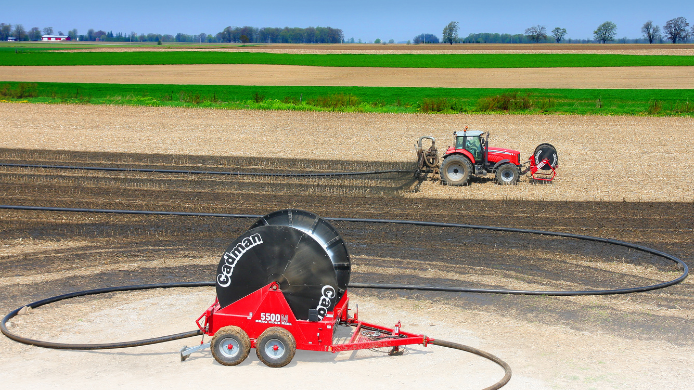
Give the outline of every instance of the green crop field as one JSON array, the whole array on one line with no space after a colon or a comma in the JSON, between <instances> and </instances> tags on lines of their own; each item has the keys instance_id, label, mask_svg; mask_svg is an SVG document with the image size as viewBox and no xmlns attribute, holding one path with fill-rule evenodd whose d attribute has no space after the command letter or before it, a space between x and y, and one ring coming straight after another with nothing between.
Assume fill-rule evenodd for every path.
<instances>
[{"instance_id":1,"label":"green crop field","mask_svg":"<svg viewBox=\"0 0 694 390\"><path fill-rule=\"evenodd\" d=\"M694 66L694 56L656 55L580 54L384 54L380 55L366 54L287 54L247 52L163 51L126 52L72 52L68 50L50 51L45 49L2 47L0 51L0 64L7 66L31 66L118 65L161 65L184 64L259 64L340 67L381 67L404 68L536 68L559 67L620 67L651 66Z\"/></svg>"},{"instance_id":2,"label":"green crop field","mask_svg":"<svg viewBox=\"0 0 694 390\"><path fill-rule=\"evenodd\" d=\"M8 82L0 84L0 99L5 101L43 103L103 104L216 108L227 109L258 109L406 113L494 113L612 115L669 115L694 116L694 90L601 90L579 89L486 89L376 87L237 86L175 85L76 84L72 83L24 83Z\"/></svg>"}]
</instances>

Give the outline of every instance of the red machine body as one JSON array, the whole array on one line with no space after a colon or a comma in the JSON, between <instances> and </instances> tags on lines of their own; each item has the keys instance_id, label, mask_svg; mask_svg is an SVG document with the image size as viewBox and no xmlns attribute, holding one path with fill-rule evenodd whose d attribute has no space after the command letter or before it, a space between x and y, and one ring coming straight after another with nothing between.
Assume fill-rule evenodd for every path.
<instances>
[{"instance_id":1,"label":"red machine body","mask_svg":"<svg viewBox=\"0 0 694 390\"><path fill-rule=\"evenodd\" d=\"M402 332L399 323L390 328L359 321L357 312L350 316L347 292L351 268L349 255L342 239L332 225L314 214L302 210L286 209L260 217L249 229L230 244L220 259L217 270L215 302L195 321L203 334L212 337L209 343L181 350L181 359L185 360L191 353L209 346L214 358L222 365L233 366L242 363L254 347L259 360L270 367L282 367L290 363L297 349L302 350L333 352L372 348L391 347L391 354L399 353L399 346L411 344L427 345L429 341L425 336ZM356 327L348 341L344 333L335 338L336 326Z\"/></svg>"},{"instance_id":2,"label":"red machine body","mask_svg":"<svg viewBox=\"0 0 694 390\"><path fill-rule=\"evenodd\" d=\"M394 328L389 328L359 321L357 312L354 316L349 316L348 299L346 292L332 311L327 312L322 319L315 321L296 319L277 283L273 282L224 308L220 308L218 301L208 308L196 321L198 326L205 335L213 336L222 328L232 326L240 327L250 337L251 347L255 348L258 337L270 327L281 327L290 332L296 343L296 349L331 352L384 347L395 347L414 344L427 345L430 340L426 336L403 332L399 323ZM335 345L333 337L337 325L352 326L356 328L349 342ZM368 330L366 334L361 330Z\"/></svg>"}]
</instances>

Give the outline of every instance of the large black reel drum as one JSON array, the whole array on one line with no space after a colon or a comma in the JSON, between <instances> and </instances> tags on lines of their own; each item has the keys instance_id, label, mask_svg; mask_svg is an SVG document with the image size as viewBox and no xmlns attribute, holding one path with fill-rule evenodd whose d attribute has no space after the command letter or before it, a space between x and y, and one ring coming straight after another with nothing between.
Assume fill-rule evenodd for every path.
<instances>
[{"instance_id":1,"label":"large black reel drum","mask_svg":"<svg viewBox=\"0 0 694 390\"><path fill-rule=\"evenodd\" d=\"M309 309L318 309L318 314L321 318L325 311L331 311L346 291L350 275L350 259L343 241L335 229L326 221L312 213L300 210L282 210L262 217L228 247L219 263L217 270L216 289L218 299L221 307L225 307L272 282L278 282L292 311L297 319L309 320ZM324 297L329 299L330 305L326 306Z\"/></svg>"},{"instance_id":2,"label":"large black reel drum","mask_svg":"<svg viewBox=\"0 0 694 390\"><path fill-rule=\"evenodd\" d=\"M533 154L534 162L536 166L540 166L541 162L545 160L548 160L549 165L544 165L539 169L550 171L558 166L558 157L556 149L552 144L544 143L537 146Z\"/></svg>"}]
</instances>

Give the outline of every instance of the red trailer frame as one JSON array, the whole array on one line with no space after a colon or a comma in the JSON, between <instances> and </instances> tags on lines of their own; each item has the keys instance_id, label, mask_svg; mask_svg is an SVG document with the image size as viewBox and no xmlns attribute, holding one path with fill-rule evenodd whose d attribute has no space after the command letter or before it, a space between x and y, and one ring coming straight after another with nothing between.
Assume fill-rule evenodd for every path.
<instances>
[{"instance_id":1,"label":"red trailer frame","mask_svg":"<svg viewBox=\"0 0 694 390\"><path fill-rule=\"evenodd\" d=\"M217 331L228 326L240 327L250 338L252 348L256 348L256 340L267 328L280 327L289 331L296 341L296 349L317 351L334 352L374 348L393 347L392 353L397 353L400 346L418 344L426 346L433 340L425 336L402 331L399 322L392 328L364 322L359 320L357 311L353 316L349 315L348 298L346 292L332 310L325 313L323 317L315 321L296 319L285 298L278 283L273 282L222 309L217 299L195 322L205 335L214 336ZM333 337L337 325L352 326L356 328L348 342L340 344L334 344Z\"/></svg>"}]
</instances>

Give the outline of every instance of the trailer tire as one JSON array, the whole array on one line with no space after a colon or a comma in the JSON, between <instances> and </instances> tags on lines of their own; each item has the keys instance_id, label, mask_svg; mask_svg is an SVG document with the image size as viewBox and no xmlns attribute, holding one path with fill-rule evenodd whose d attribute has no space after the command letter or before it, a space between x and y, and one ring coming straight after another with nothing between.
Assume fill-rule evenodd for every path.
<instances>
[{"instance_id":1,"label":"trailer tire","mask_svg":"<svg viewBox=\"0 0 694 390\"><path fill-rule=\"evenodd\" d=\"M465 156L459 155L452 155L444 159L441 169L441 177L444 183L448 185L457 186L468 185L472 171L472 164Z\"/></svg>"},{"instance_id":2,"label":"trailer tire","mask_svg":"<svg viewBox=\"0 0 694 390\"><path fill-rule=\"evenodd\" d=\"M283 328L277 327L272 327L265 330L258 338L256 342L256 353L259 360L269 367L277 368L282 367L290 363L294 356L296 351L296 341L289 331Z\"/></svg>"},{"instance_id":3,"label":"trailer tire","mask_svg":"<svg viewBox=\"0 0 694 390\"><path fill-rule=\"evenodd\" d=\"M211 341L211 352L216 361L223 365L230 366L234 366L240 364L246 359L250 352L251 344L248 335L241 328L234 326L227 326L218 330L213 337Z\"/></svg>"},{"instance_id":4,"label":"trailer tire","mask_svg":"<svg viewBox=\"0 0 694 390\"><path fill-rule=\"evenodd\" d=\"M499 185L516 185L519 179L519 171L517 167L512 164L509 163L501 165L497 170L496 173L496 180Z\"/></svg>"}]
</instances>

